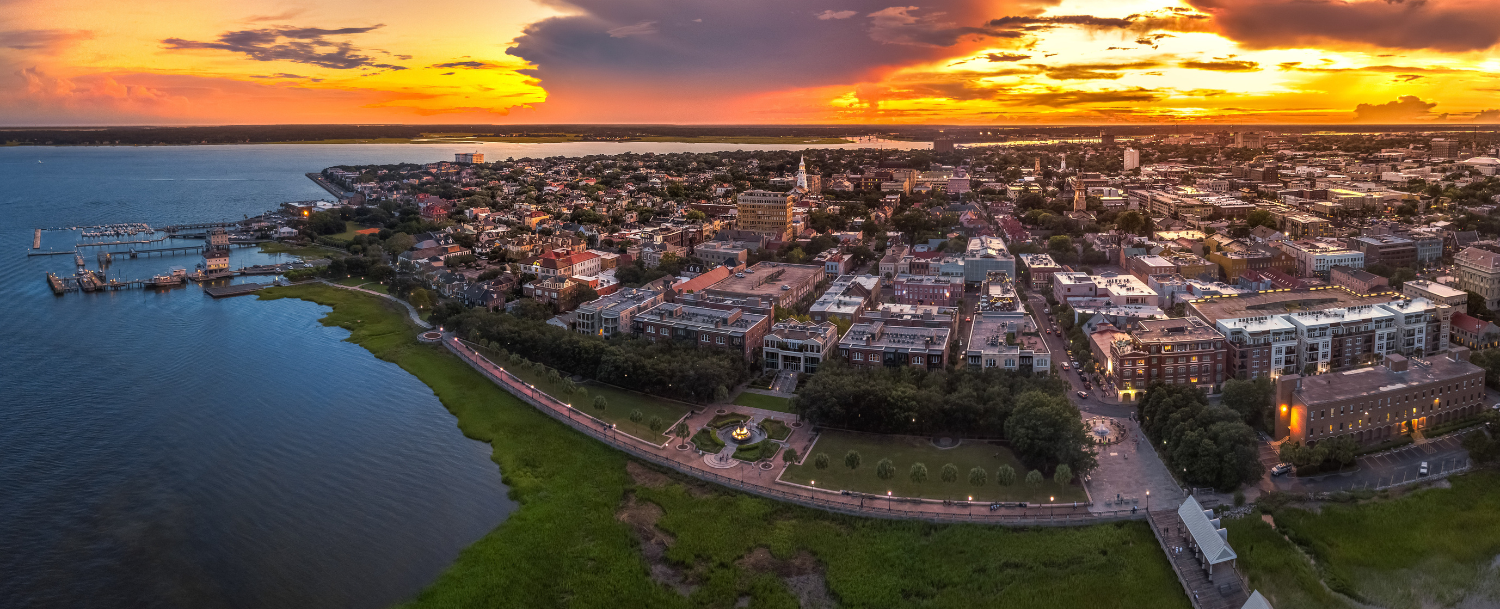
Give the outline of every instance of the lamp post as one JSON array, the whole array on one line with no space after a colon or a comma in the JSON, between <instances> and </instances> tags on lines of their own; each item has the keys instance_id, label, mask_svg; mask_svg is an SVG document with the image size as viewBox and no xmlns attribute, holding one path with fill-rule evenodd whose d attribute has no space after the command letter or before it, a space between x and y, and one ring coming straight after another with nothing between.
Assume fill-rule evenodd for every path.
<instances>
[{"instance_id":1,"label":"lamp post","mask_svg":"<svg viewBox=\"0 0 1500 609\"><path fill-rule=\"evenodd\" d=\"M1146 492L1146 496L1148 503L1147 509L1149 514L1150 502L1150 492L1148 489Z\"/></svg>"}]
</instances>

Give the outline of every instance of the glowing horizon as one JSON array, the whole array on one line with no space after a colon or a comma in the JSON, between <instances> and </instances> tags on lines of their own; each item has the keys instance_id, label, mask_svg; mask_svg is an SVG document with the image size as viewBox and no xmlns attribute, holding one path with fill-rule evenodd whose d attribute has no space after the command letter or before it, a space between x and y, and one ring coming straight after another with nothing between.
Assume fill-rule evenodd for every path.
<instances>
[{"instance_id":1,"label":"glowing horizon","mask_svg":"<svg viewBox=\"0 0 1500 609\"><path fill-rule=\"evenodd\" d=\"M846 124L1061 125L1185 123L1500 123L1499 0L1429 0L1425 2L1256 0L936 0L919 6L852 0L820 4L786 0L731 4L700 0L508 0L488 5L439 4L414 12L409 5L338 0L307 6L260 0L237 6L159 0L142 7L85 0L10 0L0 23L0 126L347 123L458 124Z\"/></svg>"}]
</instances>

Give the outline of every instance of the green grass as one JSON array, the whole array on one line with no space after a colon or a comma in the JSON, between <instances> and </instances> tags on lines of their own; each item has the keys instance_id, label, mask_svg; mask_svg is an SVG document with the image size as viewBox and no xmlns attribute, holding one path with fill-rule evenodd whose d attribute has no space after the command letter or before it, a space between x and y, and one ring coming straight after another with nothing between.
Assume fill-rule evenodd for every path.
<instances>
[{"instance_id":1,"label":"green grass","mask_svg":"<svg viewBox=\"0 0 1500 609\"><path fill-rule=\"evenodd\" d=\"M747 392L742 392L733 400L733 404L773 411L796 414L791 404L791 400L787 398Z\"/></svg>"},{"instance_id":2,"label":"green grass","mask_svg":"<svg viewBox=\"0 0 1500 609\"><path fill-rule=\"evenodd\" d=\"M691 410L687 405L654 398L647 395L589 381L582 383L588 395L569 394L566 390L566 383L554 383L545 374L536 372L530 365L514 366L508 359L499 361L493 353L489 353L490 358L507 371L547 393L565 402L574 404L580 411L617 425L618 430L655 444L665 441L673 424ZM647 424L653 416L661 418L663 427L660 432L653 432ZM606 400L606 409L602 412L593 406L595 396L603 396ZM637 423L629 420L629 413L638 409L642 414L641 422Z\"/></svg>"},{"instance_id":3,"label":"green grass","mask_svg":"<svg viewBox=\"0 0 1500 609\"><path fill-rule=\"evenodd\" d=\"M355 222L346 220L345 223L345 231L328 236L344 241L351 241L357 236L356 231L364 229L365 227Z\"/></svg>"},{"instance_id":4,"label":"green grass","mask_svg":"<svg viewBox=\"0 0 1500 609\"><path fill-rule=\"evenodd\" d=\"M941 525L848 517L797 507L670 477L665 485L639 486L626 471L626 456L563 425L506 393L439 346L419 344L403 309L380 298L318 284L262 290L260 299L299 298L334 307L322 323L350 329L350 339L382 359L393 362L431 387L468 437L488 443L518 508L498 527L463 551L448 570L406 605L413 607L661 607L729 607L748 595L751 607L796 607L795 600L782 581L748 570L737 562L754 548L766 548L778 559L806 551L825 572L831 593L845 608L968 607L1047 608L1060 607L1180 609L1190 606L1146 524L1138 522L1032 530L972 525ZM665 559L690 571L701 586L686 598L653 581L631 529L615 515L628 495L663 508L657 526L673 538Z\"/></svg>"},{"instance_id":5,"label":"green grass","mask_svg":"<svg viewBox=\"0 0 1500 609\"><path fill-rule=\"evenodd\" d=\"M773 419L764 419L761 423L761 427L766 430L770 438L777 440L784 440L791 434L792 429L780 421Z\"/></svg>"},{"instance_id":6,"label":"green grass","mask_svg":"<svg viewBox=\"0 0 1500 609\"><path fill-rule=\"evenodd\" d=\"M334 258L348 256L347 252L339 250L312 245L304 246L294 246L279 242L265 242L260 245L260 252L268 254L285 254L309 259L318 258Z\"/></svg>"},{"instance_id":7,"label":"green grass","mask_svg":"<svg viewBox=\"0 0 1500 609\"><path fill-rule=\"evenodd\" d=\"M1350 505L1325 504L1318 513L1295 509L1283 509L1274 514L1279 527L1315 557L1329 586L1358 600L1393 609L1406 609L1432 605L1451 606L1479 585L1500 547L1500 472L1487 471L1450 478L1451 488L1421 490L1393 499Z\"/></svg>"},{"instance_id":8,"label":"green grass","mask_svg":"<svg viewBox=\"0 0 1500 609\"><path fill-rule=\"evenodd\" d=\"M348 286L359 286L369 282L369 280L362 277L350 277L336 281L337 284Z\"/></svg>"},{"instance_id":9,"label":"green grass","mask_svg":"<svg viewBox=\"0 0 1500 609\"><path fill-rule=\"evenodd\" d=\"M733 457L740 460L753 462L772 457L779 449L781 445L765 440L741 446L734 452Z\"/></svg>"},{"instance_id":10,"label":"green grass","mask_svg":"<svg viewBox=\"0 0 1500 609\"><path fill-rule=\"evenodd\" d=\"M1087 496L1078 485L1059 486L1048 476L1036 488L1025 484L1024 478L1028 470L1004 447L976 441L962 441L955 449L938 449L926 437L897 436L826 431L820 435L808 454L827 453L832 462L826 470L817 470L813 458L789 467L780 479L800 484L816 481L815 486L835 490L848 490L884 495L889 491L897 496L955 500L996 501L1019 501L1046 503L1053 496L1056 503L1087 502ZM1008 464L1017 471L1017 481L1009 487L997 484L996 472L1001 464ZM891 480L880 480L875 473L877 461L890 458L898 471ZM909 468L919 461L928 468L928 479L923 482L913 482L909 476ZM988 475L984 486L969 485L968 474L973 467L983 467ZM959 478L953 482L943 482L940 476L941 468L949 462L959 468ZM843 464L848 450L856 450L862 455L859 469L851 470Z\"/></svg>"},{"instance_id":11,"label":"green grass","mask_svg":"<svg viewBox=\"0 0 1500 609\"><path fill-rule=\"evenodd\" d=\"M366 283L359 286L363 289L378 292L382 294L389 294L388 287L382 283L374 282Z\"/></svg>"},{"instance_id":12,"label":"green grass","mask_svg":"<svg viewBox=\"0 0 1500 609\"><path fill-rule=\"evenodd\" d=\"M1259 511L1253 511L1251 515L1243 518L1224 521L1232 547L1239 556L1238 563L1242 573L1246 574L1252 588L1257 589L1278 609L1335 609L1351 607L1344 598L1325 587L1313 566L1297 547L1261 519Z\"/></svg>"},{"instance_id":13,"label":"green grass","mask_svg":"<svg viewBox=\"0 0 1500 609\"><path fill-rule=\"evenodd\" d=\"M700 450L709 453L716 453L720 451L725 447L725 443L718 438L714 430L709 428L701 428L692 438L692 443Z\"/></svg>"},{"instance_id":14,"label":"green grass","mask_svg":"<svg viewBox=\"0 0 1500 609\"><path fill-rule=\"evenodd\" d=\"M726 426L748 420L750 417L744 414L735 412L728 412L728 413L715 416L710 421L708 426L715 429L720 429Z\"/></svg>"}]
</instances>

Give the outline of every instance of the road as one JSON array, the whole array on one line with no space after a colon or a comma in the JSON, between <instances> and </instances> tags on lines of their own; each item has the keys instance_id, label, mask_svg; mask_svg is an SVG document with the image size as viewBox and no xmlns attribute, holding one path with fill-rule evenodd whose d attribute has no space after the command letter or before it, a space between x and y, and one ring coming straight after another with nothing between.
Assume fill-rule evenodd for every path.
<instances>
[{"instance_id":1,"label":"road","mask_svg":"<svg viewBox=\"0 0 1500 609\"><path fill-rule=\"evenodd\" d=\"M1352 471L1302 478L1289 475L1277 477L1268 475L1259 486L1264 491L1272 490L1302 493L1378 488L1418 478L1420 463L1429 463L1429 475L1436 475L1468 464L1468 454L1461 446L1462 434L1452 434L1419 445L1415 444L1388 451L1359 457L1356 462L1357 468ZM1268 469L1279 461L1270 445L1262 444L1261 459Z\"/></svg>"}]
</instances>

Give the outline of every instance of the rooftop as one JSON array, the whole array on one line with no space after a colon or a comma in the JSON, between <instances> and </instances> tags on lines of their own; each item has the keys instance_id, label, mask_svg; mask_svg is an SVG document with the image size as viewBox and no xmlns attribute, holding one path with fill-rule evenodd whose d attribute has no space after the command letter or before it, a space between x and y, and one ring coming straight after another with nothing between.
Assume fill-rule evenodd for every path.
<instances>
[{"instance_id":1,"label":"rooftop","mask_svg":"<svg viewBox=\"0 0 1500 609\"><path fill-rule=\"evenodd\" d=\"M1347 307L1365 304L1382 304L1400 296L1390 293L1359 295L1338 288L1321 287L1295 291L1287 289L1269 290L1253 294L1216 296L1197 299L1189 302L1189 308L1198 316L1212 322L1223 320L1272 315L1303 310L1318 310Z\"/></svg>"},{"instance_id":2,"label":"rooftop","mask_svg":"<svg viewBox=\"0 0 1500 609\"><path fill-rule=\"evenodd\" d=\"M800 284L814 284L826 274L822 265L800 265L771 262L761 262L739 273L734 274L712 285L709 289L715 291L743 295L758 295L778 297L784 286L789 289Z\"/></svg>"},{"instance_id":3,"label":"rooftop","mask_svg":"<svg viewBox=\"0 0 1500 609\"><path fill-rule=\"evenodd\" d=\"M1224 337L1211 326L1199 319L1193 318L1175 318L1160 320L1143 320L1136 322L1131 332L1132 337L1144 342L1188 340L1201 340L1218 339Z\"/></svg>"},{"instance_id":4,"label":"rooftop","mask_svg":"<svg viewBox=\"0 0 1500 609\"><path fill-rule=\"evenodd\" d=\"M1035 334L1038 327L1031 316L1017 312L986 312L974 316L968 340L967 348L969 353L1018 353L1022 348L1043 354L1048 352L1045 342L1038 336L1023 336L1028 332ZM1007 344L1008 333L1014 333L1017 344Z\"/></svg>"},{"instance_id":5,"label":"rooftop","mask_svg":"<svg viewBox=\"0 0 1500 609\"><path fill-rule=\"evenodd\" d=\"M1419 358L1405 358L1409 362L1407 371L1396 372L1383 365L1301 378L1298 393L1307 405L1382 394L1389 391L1428 384L1447 382L1460 376L1483 371L1478 366L1466 361L1456 361L1449 356L1439 355L1427 359ZM1391 358L1403 357L1398 355Z\"/></svg>"}]
</instances>

